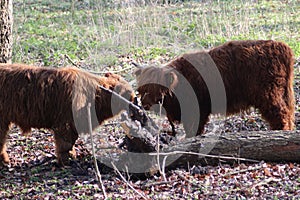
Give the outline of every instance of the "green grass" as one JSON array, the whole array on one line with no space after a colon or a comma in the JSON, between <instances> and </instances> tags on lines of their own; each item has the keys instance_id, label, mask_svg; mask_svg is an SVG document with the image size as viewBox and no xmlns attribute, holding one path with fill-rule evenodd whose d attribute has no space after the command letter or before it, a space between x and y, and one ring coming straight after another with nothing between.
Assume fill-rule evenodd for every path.
<instances>
[{"instance_id":1,"label":"green grass","mask_svg":"<svg viewBox=\"0 0 300 200\"><path fill-rule=\"evenodd\" d=\"M300 4L298 0L291 0L287 2L279 1L268 1L264 0L255 2L249 1L237 0L198 2L191 1L186 3L179 3L167 5L151 4L142 5L137 3L130 5L124 5L119 1L101 1L97 0L65 2L56 0L43 0L39 1L27 0L14 0L14 40L13 61L16 62L41 64L51 66L60 66L70 64L64 55L68 55L74 62L93 69L102 69L106 66L118 64L118 56L123 55L130 55L133 59L142 58L144 62L154 60L161 56L168 56L172 57L181 53L198 49L208 48L225 42L229 40L258 39L273 39L283 41L289 44L294 51L296 57L300 57Z\"/></svg>"}]
</instances>

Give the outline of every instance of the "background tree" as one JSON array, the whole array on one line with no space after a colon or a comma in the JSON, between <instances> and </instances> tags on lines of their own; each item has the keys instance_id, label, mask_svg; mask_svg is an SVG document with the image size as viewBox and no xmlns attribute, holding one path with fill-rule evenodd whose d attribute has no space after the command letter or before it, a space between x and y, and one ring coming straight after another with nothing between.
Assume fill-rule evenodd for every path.
<instances>
[{"instance_id":1,"label":"background tree","mask_svg":"<svg viewBox=\"0 0 300 200\"><path fill-rule=\"evenodd\" d=\"M12 0L0 0L0 63L11 63L12 55L12 46L13 40L12 36L13 16L13 11Z\"/></svg>"}]
</instances>

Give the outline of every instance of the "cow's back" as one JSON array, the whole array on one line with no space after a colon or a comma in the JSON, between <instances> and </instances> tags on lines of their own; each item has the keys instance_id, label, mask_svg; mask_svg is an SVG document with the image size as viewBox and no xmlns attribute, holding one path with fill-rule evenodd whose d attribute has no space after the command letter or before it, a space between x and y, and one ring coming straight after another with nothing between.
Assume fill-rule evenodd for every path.
<instances>
[{"instance_id":1,"label":"cow's back","mask_svg":"<svg viewBox=\"0 0 300 200\"><path fill-rule=\"evenodd\" d=\"M293 54L291 49L285 43L269 40L251 40L247 41L233 41L212 49L209 53L220 71L223 79L227 95L228 108L236 112L235 107L239 108L244 107L253 106L258 98L259 100L262 92L266 92L276 84L281 84L285 87L290 84L289 81L292 81L293 73Z\"/></svg>"},{"instance_id":2,"label":"cow's back","mask_svg":"<svg viewBox=\"0 0 300 200\"><path fill-rule=\"evenodd\" d=\"M30 67L32 66L13 64L14 65L1 64L0 69L0 89L1 93L0 98L0 111L2 120L15 123L26 129L30 127L41 128L50 128L56 123L63 123L62 120L66 120L71 117L72 90L72 86L75 74L63 72L54 68Z\"/></svg>"}]
</instances>

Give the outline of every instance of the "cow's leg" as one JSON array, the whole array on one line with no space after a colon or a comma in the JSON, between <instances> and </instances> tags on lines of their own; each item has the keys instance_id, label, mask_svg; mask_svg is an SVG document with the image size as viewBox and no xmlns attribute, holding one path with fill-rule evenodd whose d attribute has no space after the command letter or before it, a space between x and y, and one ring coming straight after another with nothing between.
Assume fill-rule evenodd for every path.
<instances>
[{"instance_id":1,"label":"cow's leg","mask_svg":"<svg viewBox=\"0 0 300 200\"><path fill-rule=\"evenodd\" d=\"M176 129L174 123L170 120L168 120L171 126L172 130L172 134L170 135L175 136L176 134Z\"/></svg>"},{"instance_id":2,"label":"cow's leg","mask_svg":"<svg viewBox=\"0 0 300 200\"><path fill-rule=\"evenodd\" d=\"M59 164L63 166L65 165L69 165L69 157L74 158L76 157L76 153L74 147L74 145L76 141L78 138L78 134L75 129L68 126L63 126L65 127L55 128L54 131L55 142L56 148L56 152L58 163Z\"/></svg>"},{"instance_id":3,"label":"cow's leg","mask_svg":"<svg viewBox=\"0 0 300 200\"><path fill-rule=\"evenodd\" d=\"M203 113L200 113L200 118L199 125L197 133L197 135L200 135L204 133L205 123L206 125L209 120L209 113L205 113L207 112Z\"/></svg>"},{"instance_id":4,"label":"cow's leg","mask_svg":"<svg viewBox=\"0 0 300 200\"><path fill-rule=\"evenodd\" d=\"M9 128L9 124L7 123L3 123L3 121L0 125L0 164L5 163L9 163L9 157L6 151L6 145L7 133Z\"/></svg>"},{"instance_id":5,"label":"cow's leg","mask_svg":"<svg viewBox=\"0 0 300 200\"><path fill-rule=\"evenodd\" d=\"M186 133L186 137L191 137L203 134L205 125L208 122L209 118L209 113L205 113L200 113L200 118L198 122L193 118L193 116L184 122L183 123L184 128Z\"/></svg>"},{"instance_id":6,"label":"cow's leg","mask_svg":"<svg viewBox=\"0 0 300 200\"><path fill-rule=\"evenodd\" d=\"M291 130L292 128L292 124L291 119L293 118L290 113L293 113L288 106L283 98L283 96L281 93L277 94L273 92L276 91L282 91L282 88L274 88L270 94L266 95L265 96L256 107L261 111L262 117L268 121L272 130Z\"/></svg>"},{"instance_id":7,"label":"cow's leg","mask_svg":"<svg viewBox=\"0 0 300 200\"><path fill-rule=\"evenodd\" d=\"M282 97L285 102L285 103L287 107L288 113L287 115L289 119L289 130L293 130L295 127L295 97L293 87L292 80L290 80L291 84L290 82L285 89L284 96Z\"/></svg>"}]
</instances>

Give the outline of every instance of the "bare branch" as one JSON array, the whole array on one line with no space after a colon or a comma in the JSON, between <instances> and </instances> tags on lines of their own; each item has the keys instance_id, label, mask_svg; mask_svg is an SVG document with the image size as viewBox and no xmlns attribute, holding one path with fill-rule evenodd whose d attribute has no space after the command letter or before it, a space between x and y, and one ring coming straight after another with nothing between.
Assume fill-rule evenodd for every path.
<instances>
[{"instance_id":1,"label":"bare branch","mask_svg":"<svg viewBox=\"0 0 300 200\"><path fill-rule=\"evenodd\" d=\"M257 162L257 163L261 161L251 159L241 158L226 156L211 155L207 154L198 153L194 152L178 151L173 151L171 152L163 153L159 153L160 155L165 156L175 155L180 154L184 154L195 155L204 157L213 158L223 159L232 160L236 160L252 162ZM157 153L149 153L149 155L157 155Z\"/></svg>"},{"instance_id":2,"label":"bare branch","mask_svg":"<svg viewBox=\"0 0 300 200\"><path fill-rule=\"evenodd\" d=\"M108 199L104 185L102 181L101 174L99 170L96 158L95 154L96 155L94 147L93 139L92 134L92 130L91 113L90 109L91 107L91 103L89 103L87 107L88 117L89 132L90 136L90 140L92 148L92 153L95 167L96 173L97 178L100 184L103 194L106 200L107 199Z\"/></svg>"},{"instance_id":3,"label":"bare branch","mask_svg":"<svg viewBox=\"0 0 300 200\"><path fill-rule=\"evenodd\" d=\"M64 57L67 58L68 61L74 66L78 68L80 67L68 56L70 55L65 54Z\"/></svg>"}]
</instances>

